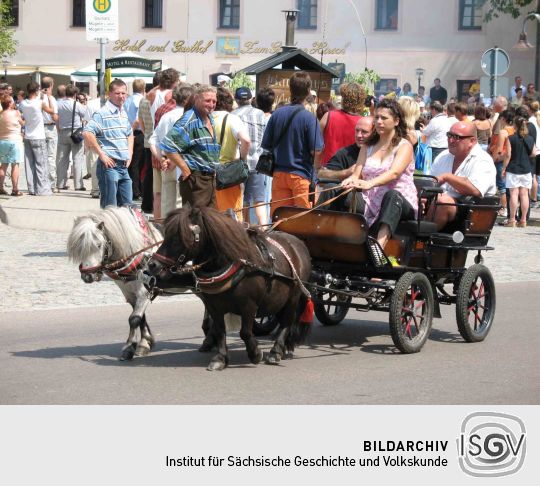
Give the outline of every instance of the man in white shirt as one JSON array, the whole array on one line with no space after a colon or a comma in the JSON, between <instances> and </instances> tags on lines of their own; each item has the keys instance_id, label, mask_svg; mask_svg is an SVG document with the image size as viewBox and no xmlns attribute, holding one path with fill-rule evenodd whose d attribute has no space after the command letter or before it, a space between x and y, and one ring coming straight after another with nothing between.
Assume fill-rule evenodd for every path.
<instances>
[{"instance_id":1,"label":"man in white shirt","mask_svg":"<svg viewBox=\"0 0 540 486\"><path fill-rule=\"evenodd\" d=\"M516 90L521 87L522 93L525 93L526 89L524 85L522 83L522 79L519 75L515 77L515 82L514 86L511 87L510 92L509 100L515 99L516 95Z\"/></svg>"},{"instance_id":2,"label":"man in white shirt","mask_svg":"<svg viewBox=\"0 0 540 486\"><path fill-rule=\"evenodd\" d=\"M430 109L432 118L429 123L422 132L422 135L426 137L426 144L432 148L432 158L433 160L443 151L448 148L448 144L446 134L451 126L447 116L444 112L443 105L437 101L431 102Z\"/></svg>"},{"instance_id":3,"label":"man in white shirt","mask_svg":"<svg viewBox=\"0 0 540 486\"><path fill-rule=\"evenodd\" d=\"M43 77L41 81L41 98L46 105L54 110L53 115L43 110L43 119L45 132L49 177L52 191L56 193L60 191L57 185L57 156L58 134L56 124L58 120L58 110L57 101L53 95L54 80L50 77Z\"/></svg>"},{"instance_id":4,"label":"man in white shirt","mask_svg":"<svg viewBox=\"0 0 540 486\"><path fill-rule=\"evenodd\" d=\"M175 123L181 118L184 112L184 106L187 101L195 92L192 86L183 85L174 87L172 97L176 102L177 107L162 116L158 124L149 139L150 150L156 159L161 161L162 165L161 206L161 216L166 217L168 213L178 207L178 189L177 182L181 174L180 170L162 154L160 147L161 143Z\"/></svg>"},{"instance_id":5,"label":"man in white shirt","mask_svg":"<svg viewBox=\"0 0 540 486\"><path fill-rule=\"evenodd\" d=\"M20 103L19 108L25 121L24 145L25 157L25 166L28 190L31 195L47 196L52 194L51 184L49 176L47 156L46 138L43 117L43 111L53 115L55 111L40 98L40 85L34 82L30 82L27 86L28 98Z\"/></svg>"},{"instance_id":6,"label":"man in white shirt","mask_svg":"<svg viewBox=\"0 0 540 486\"><path fill-rule=\"evenodd\" d=\"M439 196L438 203L455 204L460 197L467 196L481 197L496 194L496 170L491 156L478 145L475 125L468 122L459 122L452 125L447 135L449 148L437 157L431 168L431 175L435 175L445 192ZM432 205L431 218L437 225L437 229L441 229L448 223L455 219L458 207L451 205Z\"/></svg>"}]
</instances>

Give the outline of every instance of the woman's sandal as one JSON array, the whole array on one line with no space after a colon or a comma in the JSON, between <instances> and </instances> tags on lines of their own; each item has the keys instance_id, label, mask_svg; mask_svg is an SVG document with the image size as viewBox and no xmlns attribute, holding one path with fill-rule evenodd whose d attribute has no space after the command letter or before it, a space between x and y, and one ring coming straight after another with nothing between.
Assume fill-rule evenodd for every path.
<instances>
[{"instance_id":1,"label":"woman's sandal","mask_svg":"<svg viewBox=\"0 0 540 486\"><path fill-rule=\"evenodd\" d=\"M516 221L512 221L508 220L502 225L505 227L510 227L515 228L516 226Z\"/></svg>"},{"instance_id":2,"label":"woman's sandal","mask_svg":"<svg viewBox=\"0 0 540 486\"><path fill-rule=\"evenodd\" d=\"M526 221L524 222L518 222L517 225L518 228L525 228L527 227L527 223Z\"/></svg>"},{"instance_id":3,"label":"woman's sandal","mask_svg":"<svg viewBox=\"0 0 540 486\"><path fill-rule=\"evenodd\" d=\"M23 196L24 194L24 193L18 190L17 191L13 191L11 194L11 196Z\"/></svg>"}]
</instances>

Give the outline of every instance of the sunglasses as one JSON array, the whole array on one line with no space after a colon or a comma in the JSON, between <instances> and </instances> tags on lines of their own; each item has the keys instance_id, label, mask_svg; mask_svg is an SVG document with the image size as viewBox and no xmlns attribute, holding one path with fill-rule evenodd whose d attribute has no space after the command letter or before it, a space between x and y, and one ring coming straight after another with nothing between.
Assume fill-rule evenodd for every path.
<instances>
[{"instance_id":1,"label":"sunglasses","mask_svg":"<svg viewBox=\"0 0 540 486\"><path fill-rule=\"evenodd\" d=\"M465 136L456 134L451 132L447 132L446 135L448 139L453 139L459 141L469 138L473 138L473 136Z\"/></svg>"}]
</instances>

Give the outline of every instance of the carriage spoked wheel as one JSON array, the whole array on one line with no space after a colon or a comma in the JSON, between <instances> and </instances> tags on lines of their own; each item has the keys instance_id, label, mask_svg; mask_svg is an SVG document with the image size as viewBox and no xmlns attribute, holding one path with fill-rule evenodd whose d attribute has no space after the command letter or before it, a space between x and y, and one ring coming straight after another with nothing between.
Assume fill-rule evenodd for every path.
<instances>
[{"instance_id":1,"label":"carriage spoked wheel","mask_svg":"<svg viewBox=\"0 0 540 486\"><path fill-rule=\"evenodd\" d=\"M314 304L314 311L317 318L322 325L329 326L337 325L345 318L349 309L348 305L352 300L352 296L346 296L331 291L331 285L326 287L330 290L327 292L319 292L318 299L326 301L323 303L318 303Z\"/></svg>"},{"instance_id":2,"label":"carriage spoked wheel","mask_svg":"<svg viewBox=\"0 0 540 486\"><path fill-rule=\"evenodd\" d=\"M253 325L253 334L256 336L265 336L271 334L278 325L279 323L276 317L272 315L266 316L255 318Z\"/></svg>"},{"instance_id":3,"label":"carriage spoked wheel","mask_svg":"<svg viewBox=\"0 0 540 486\"><path fill-rule=\"evenodd\" d=\"M397 282L390 303L389 322L392 339L396 347L403 353L415 353L420 351L428 337L432 326L434 303L433 291L429 280L423 273L406 272Z\"/></svg>"},{"instance_id":4,"label":"carriage spoked wheel","mask_svg":"<svg viewBox=\"0 0 540 486\"><path fill-rule=\"evenodd\" d=\"M495 312L496 303L495 284L491 273L488 268L480 264L475 264L468 268L463 275L459 284L456 299L456 318L459 332L466 342L479 342L484 340L492 326Z\"/></svg>"}]
</instances>

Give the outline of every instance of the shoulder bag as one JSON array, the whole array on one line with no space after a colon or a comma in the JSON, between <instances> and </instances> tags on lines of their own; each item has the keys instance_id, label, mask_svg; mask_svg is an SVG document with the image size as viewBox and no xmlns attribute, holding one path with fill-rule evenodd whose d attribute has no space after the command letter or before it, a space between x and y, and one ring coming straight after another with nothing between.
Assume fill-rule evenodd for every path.
<instances>
[{"instance_id":1,"label":"shoulder bag","mask_svg":"<svg viewBox=\"0 0 540 486\"><path fill-rule=\"evenodd\" d=\"M291 124L293 119L300 111L304 109L303 107L299 107L291 116L285 125L280 134L274 147L270 150L263 150L263 153L259 157L256 167L256 172L272 177L274 172L275 164L275 160L273 152L274 148L279 145L283 137L289 128Z\"/></svg>"},{"instance_id":2,"label":"shoulder bag","mask_svg":"<svg viewBox=\"0 0 540 486\"><path fill-rule=\"evenodd\" d=\"M249 175L249 167L246 161L239 159L234 160L223 164L220 163L217 167L216 172L216 189L221 190L243 183L246 181ZM220 146L222 146L224 137L227 119L228 115L226 114L222 123L220 139Z\"/></svg>"},{"instance_id":3,"label":"shoulder bag","mask_svg":"<svg viewBox=\"0 0 540 486\"><path fill-rule=\"evenodd\" d=\"M70 137L72 141L76 144L80 144L83 140L84 139L82 133L83 133L83 129L84 128L80 127L75 130L74 129L74 121L75 117L76 105L77 101L75 99L74 101L72 117L71 132Z\"/></svg>"}]
</instances>

